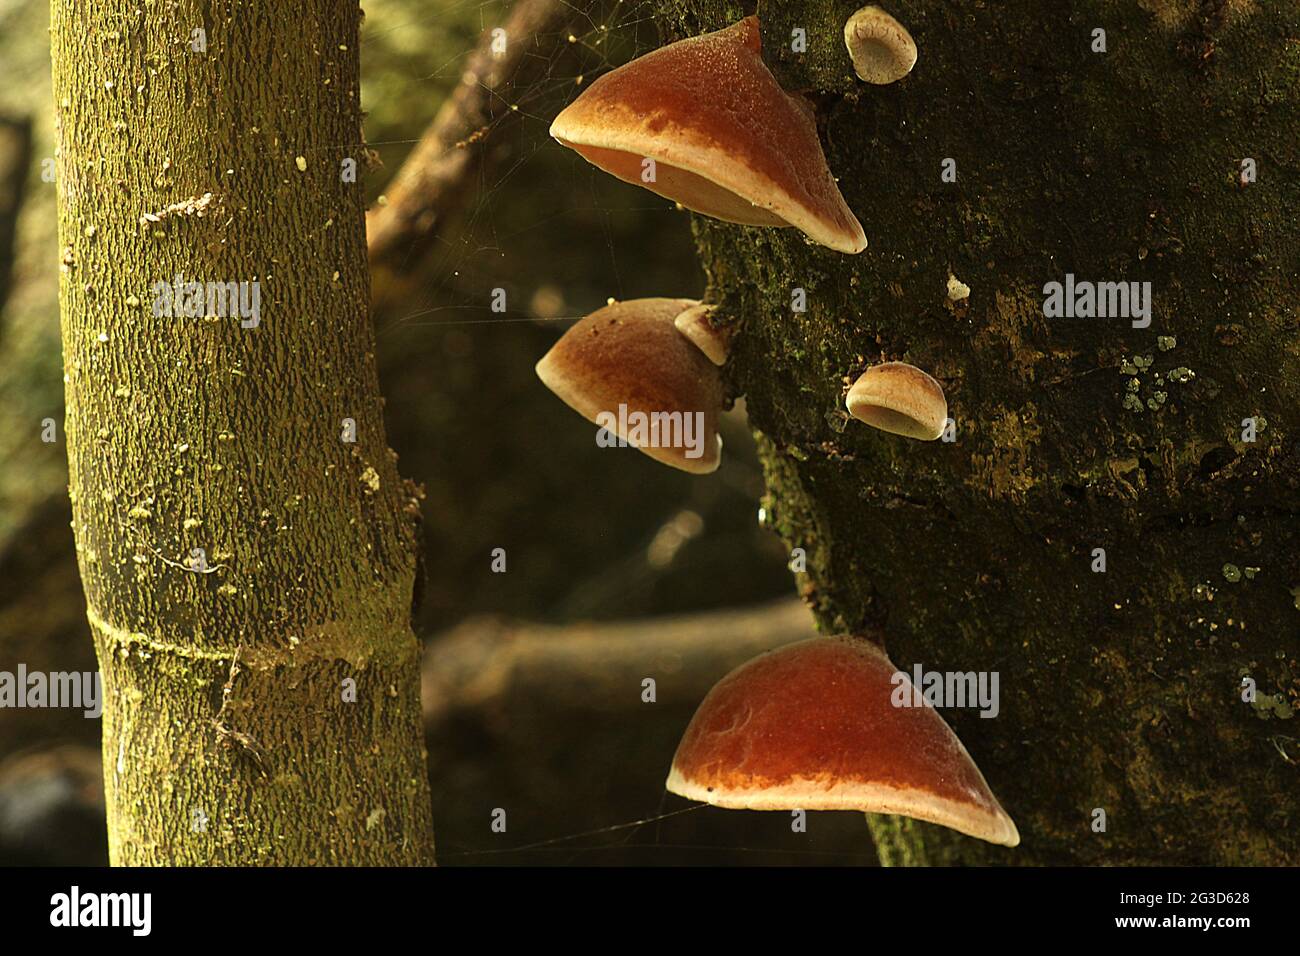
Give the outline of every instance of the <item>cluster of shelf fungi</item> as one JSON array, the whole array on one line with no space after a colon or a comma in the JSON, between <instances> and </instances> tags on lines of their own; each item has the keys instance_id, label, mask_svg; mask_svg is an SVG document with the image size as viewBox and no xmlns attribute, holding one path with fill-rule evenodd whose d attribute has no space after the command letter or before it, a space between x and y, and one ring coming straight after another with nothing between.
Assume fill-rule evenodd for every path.
<instances>
[{"instance_id":1,"label":"cluster of shelf fungi","mask_svg":"<svg viewBox=\"0 0 1300 956\"><path fill-rule=\"evenodd\" d=\"M811 638L761 655L728 674L707 695L688 726L672 763L666 789L684 797L722 807L764 810L845 810L902 815L928 821L995 844L1018 845L1019 833L958 738L932 705L895 706L898 670L876 637L847 635ZM725 29L669 44L601 76L555 118L550 135L601 169L709 217L752 226L797 228L816 244L850 255L868 246L861 224L847 205L829 169L808 101L783 89L762 59L759 21L752 15ZM620 407L648 416L664 412L695 416L703 425L703 452L691 455L676 445L630 443L660 462L698 475L713 472L722 460L717 424L727 398L721 372L741 323L720 320L713 305L689 299L651 298L611 303L573 325L537 365L538 376L556 395L593 423ZM848 414L870 426L914 439L935 440L943 433L948 409L941 385L921 369L898 361L868 367L846 394ZM856 74L867 83L890 84L910 72L918 52L907 30L884 11L871 5L856 12L845 25L845 40Z\"/></svg>"}]
</instances>

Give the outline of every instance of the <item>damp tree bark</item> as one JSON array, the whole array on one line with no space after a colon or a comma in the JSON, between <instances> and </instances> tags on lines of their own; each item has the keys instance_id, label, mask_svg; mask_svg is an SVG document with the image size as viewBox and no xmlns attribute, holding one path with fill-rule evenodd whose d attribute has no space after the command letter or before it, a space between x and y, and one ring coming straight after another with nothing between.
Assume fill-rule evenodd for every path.
<instances>
[{"instance_id":1,"label":"damp tree bark","mask_svg":"<svg viewBox=\"0 0 1300 956\"><path fill-rule=\"evenodd\" d=\"M308 0L303 4L182 1L149 13L123 0L54 0L52 54L57 115L62 318L71 496L81 573L104 683L103 750L112 861L119 864L431 864L433 843L419 710L419 650L409 625L415 562L416 489L401 480L384 436L373 351L361 186L341 174L346 160L362 161L358 84L359 6L346 0ZM258 283L261 307L252 315L157 316L155 282Z\"/></svg>"},{"instance_id":2,"label":"damp tree bark","mask_svg":"<svg viewBox=\"0 0 1300 956\"><path fill-rule=\"evenodd\" d=\"M885 863L1276 864L1300 860L1300 721L1292 716L1300 686L1300 433L1300 354L1296 304L1300 296L1300 4L1140 2L889 4L920 48L914 73L897 85L871 88L854 79L841 31L856 2L759 2L766 58L787 88L813 92L828 159L871 244L855 258L809 245L796 233L693 220L712 300L744 326L727 373L758 433L769 488L765 506L775 531L809 556L799 587L826 632L882 631L900 668L1000 672L1002 705L996 720L952 709L945 713L1019 827L1024 843L1009 851L896 817L871 821ZM865 366L899 358L932 372L946 389L956 441L920 443L874 431L845 417L843 393ZM1045 319L1043 286L1070 273L1080 280L1152 283L1153 316L1147 329L1122 318ZM669 40L723 27L743 11L716 0L675 0L659 14ZM965 303L947 300L949 272L972 288ZM792 312L793 289L807 290L807 312ZM1253 159L1256 181L1243 184L1244 159ZM806 53L791 48L797 28L806 32Z\"/></svg>"}]
</instances>

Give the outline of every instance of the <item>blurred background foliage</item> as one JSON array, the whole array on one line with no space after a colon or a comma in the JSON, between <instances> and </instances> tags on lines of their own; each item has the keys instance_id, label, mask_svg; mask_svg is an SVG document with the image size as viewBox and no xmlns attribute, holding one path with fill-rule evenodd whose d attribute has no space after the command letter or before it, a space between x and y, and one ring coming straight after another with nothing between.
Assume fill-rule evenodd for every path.
<instances>
[{"instance_id":1,"label":"blurred background foliage","mask_svg":"<svg viewBox=\"0 0 1300 956\"><path fill-rule=\"evenodd\" d=\"M583 82L658 42L646 3L584 5L563 34L539 38L539 77L511 94L511 120L482 129L483 158L432 249L412 264L413 291L374 315L389 437L403 474L424 486L425 574L415 624L434 661L491 641L544 643L580 622L664 618L663 628L692 627L702 645L720 641L694 676L657 708L640 707L640 680L603 697L568 672L559 665L499 683L492 695L469 695L445 680L428 718L436 831L444 863L871 862L864 822L858 814L823 814L806 834L793 834L787 815L691 811L653 825L653 835L621 825L686 803L666 796L661 785L679 735L709 683L776 637L764 607L740 616L680 617L688 612L754 607L794 591L782 548L756 521L762 484L742 406L726 416L723 466L703 479L666 469L631 449L598 450L591 427L539 384L532 367L570 322L616 298L703 295L706 281L695 258L687 212L601 173L546 136L550 120ZM9 82L0 87L0 150L18 156L16 129L31 125L13 246L0 251L13 280L0 306L0 499L0 670L89 670L95 667L74 556L63 441L54 184L42 180L42 160L54 155L46 7L44 0L0 0L0 54ZM382 162L365 184L373 204L455 85L481 36L504 19L506 4L419 0L367 0L362 55L365 137ZM106 861L99 798L98 723L66 710L0 710L0 864ZM623 658L606 676L637 668L638 633L615 628ZM488 814L497 806L519 807L508 836L491 834ZM781 640L801 635L805 625L782 607ZM506 289L508 310L499 315L488 308L494 289ZM506 548L508 573L490 572L491 551ZM41 442L42 420L58 422L59 442ZM568 839L531 850L512 850L559 836ZM754 840L763 850L724 850Z\"/></svg>"}]
</instances>

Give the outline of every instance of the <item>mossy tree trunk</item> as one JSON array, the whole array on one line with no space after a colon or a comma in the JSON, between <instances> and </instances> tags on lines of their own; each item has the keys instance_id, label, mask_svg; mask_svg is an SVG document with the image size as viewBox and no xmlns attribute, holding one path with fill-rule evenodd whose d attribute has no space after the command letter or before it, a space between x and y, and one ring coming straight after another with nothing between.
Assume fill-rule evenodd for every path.
<instances>
[{"instance_id":1,"label":"mossy tree trunk","mask_svg":"<svg viewBox=\"0 0 1300 956\"><path fill-rule=\"evenodd\" d=\"M374 359L360 185L341 175L345 159L362 160L358 68L360 8L347 0L181 2L149 9L121 0L55 0L52 17L55 106L58 113L61 289L70 484L79 561L105 687L103 742L111 857L117 864L417 864L433 862L433 843L418 701L418 645L408 625L414 576L415 490L401 481L384 438ZM170 317L155 314L154 282L259 282L258 315Z\"/></svg>"},{"instance_id":2,"label":"mossy tree trunk","mask_svg":"<svg viewBox=\"0 0 1300 956\"><path fill-rule=\"evenodd\" d=\"M914 34L920 61L903 83L874 88L855 81L840 31L856 2L759 2L766 57L788 88L815 91L827 158L872 245L855 258L807 245L798 234L694 220L712 298L745 324L728 375L760 434L774 530L810 555L800 586L827 632L883 630L895 664L944 671L999 671L1002 712L990 720L969 709L946 714L1022 831L1020 848L996 849L927 825L881 818L872 825L886 863L1275 864L1300 860L1300 721L1292 716L1300 686L1300 322L1300 4L1094 0L1071 4L895 1L887 6ZM957 441L921 443L876 432L844 416L845 386L881 359L904 359L933 373L946 389ZM1045 319L1043 285L1069 273L1084 281L1151 281L1153 320L1144 330L1121 318ZM717 29L748 11L731 2L677 0L661 17L670 37ZM947 300L949 271L972 288L964 304ZM807 289L807 312L792 313L792 288ZM1244 158L1255 160L1258 181L1242 185ZM807 53L790 49L795 27L808 34ZM1242 701L1245 677L1259 689L1254 704ZM955 159L956 183L940 178L947 158ZM1243 419L1257 420L1255 441L1244 441ZM1105 572L1093 572L1096 548L1105 549Z\"/></svg>"}]
</instances>

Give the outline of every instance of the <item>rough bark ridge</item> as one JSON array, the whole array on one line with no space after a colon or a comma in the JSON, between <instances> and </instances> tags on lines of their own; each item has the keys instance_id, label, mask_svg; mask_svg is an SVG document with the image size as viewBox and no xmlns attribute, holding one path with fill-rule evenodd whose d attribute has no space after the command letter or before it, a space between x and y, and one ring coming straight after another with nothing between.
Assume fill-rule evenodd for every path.
<instances>
[{"instance_id":1,"label":"rough bark ridge","mask_svg":"<svg viewBox=\"0 0 1300 956\"><path fill-rule=\"evenodd\" d=\"M796 233L694 220L698 244L721 315L746 322L728 373L761 436L772 528L810 557L801 588L827 632L883 628L894 663L942 671L999 670L1002 712L992 720L965 709L946 713L1019 826L1023 845L1003 851L912 821L872 821L886 862L1275 864L1300 860L1300 727L1292 716L1300 686L1300 490L1298 270L1300 247L1300 6L1293 2L929 3L901 0L888 6L917 39L920 60L908 79L886 88L856 82L840 31L855 2L759 3L766 57L788 88L815 91L827 158L872 245L854 258L807 245ZM844 389L869 363L906 359L941 379L956 426L956 442L920 443L879 433L845 417ZM1151 281L1154 319L1144 330L1123 319L1045 319L1043 285L1070 272L1089 281ZM732 2L677 0L660 17L670 38L718 28L747 12ZM950 270L973 289L966 303L951 305L944 293ZM791 288L807 289L807 313L791 312ZM1244 157L1256 160L1258 182L1241 184ZM1254 442L1242 441L1244 418L1264 423ZM807 30L807 53L791 51L793 28ZM1093 573L1093 549L1106 549L1106 572ZM956 160L957 182L939 178L947 157ZM1243 677L1259 688L1254 704L1242 701ZM1107 53L1093 52L1094 28L1105 29ZM1094 810L1106 810L1106 831L1093 831Z\"/></svg>"},{"instance_id":2,"label":"rough bark ridge","mask_svg":"<svg viewBox=\"0 0 1300 956\"><path fill-rule=\"evenodd\" d=\"M402 483L385 440L374 360L360 185L341 180L341 162L361 158L358 57L359 6L347 0L313 0L297 4L184 1L148 11L134 3L55 0L52 17L55 106L58 111L61 289L70 479L79 562L105 685L103 741L111 856L117 864L387 864L432 862L433 847L418 700L418 647L408 623L414 573L412 489ZM260 283L260 324L234 317L157 317L153 283L184 280ZM348 678L356 680L355 704L343 699ZM346 418L355 422L355 442L344 441Z\"/></svg>"}]
</instances>

